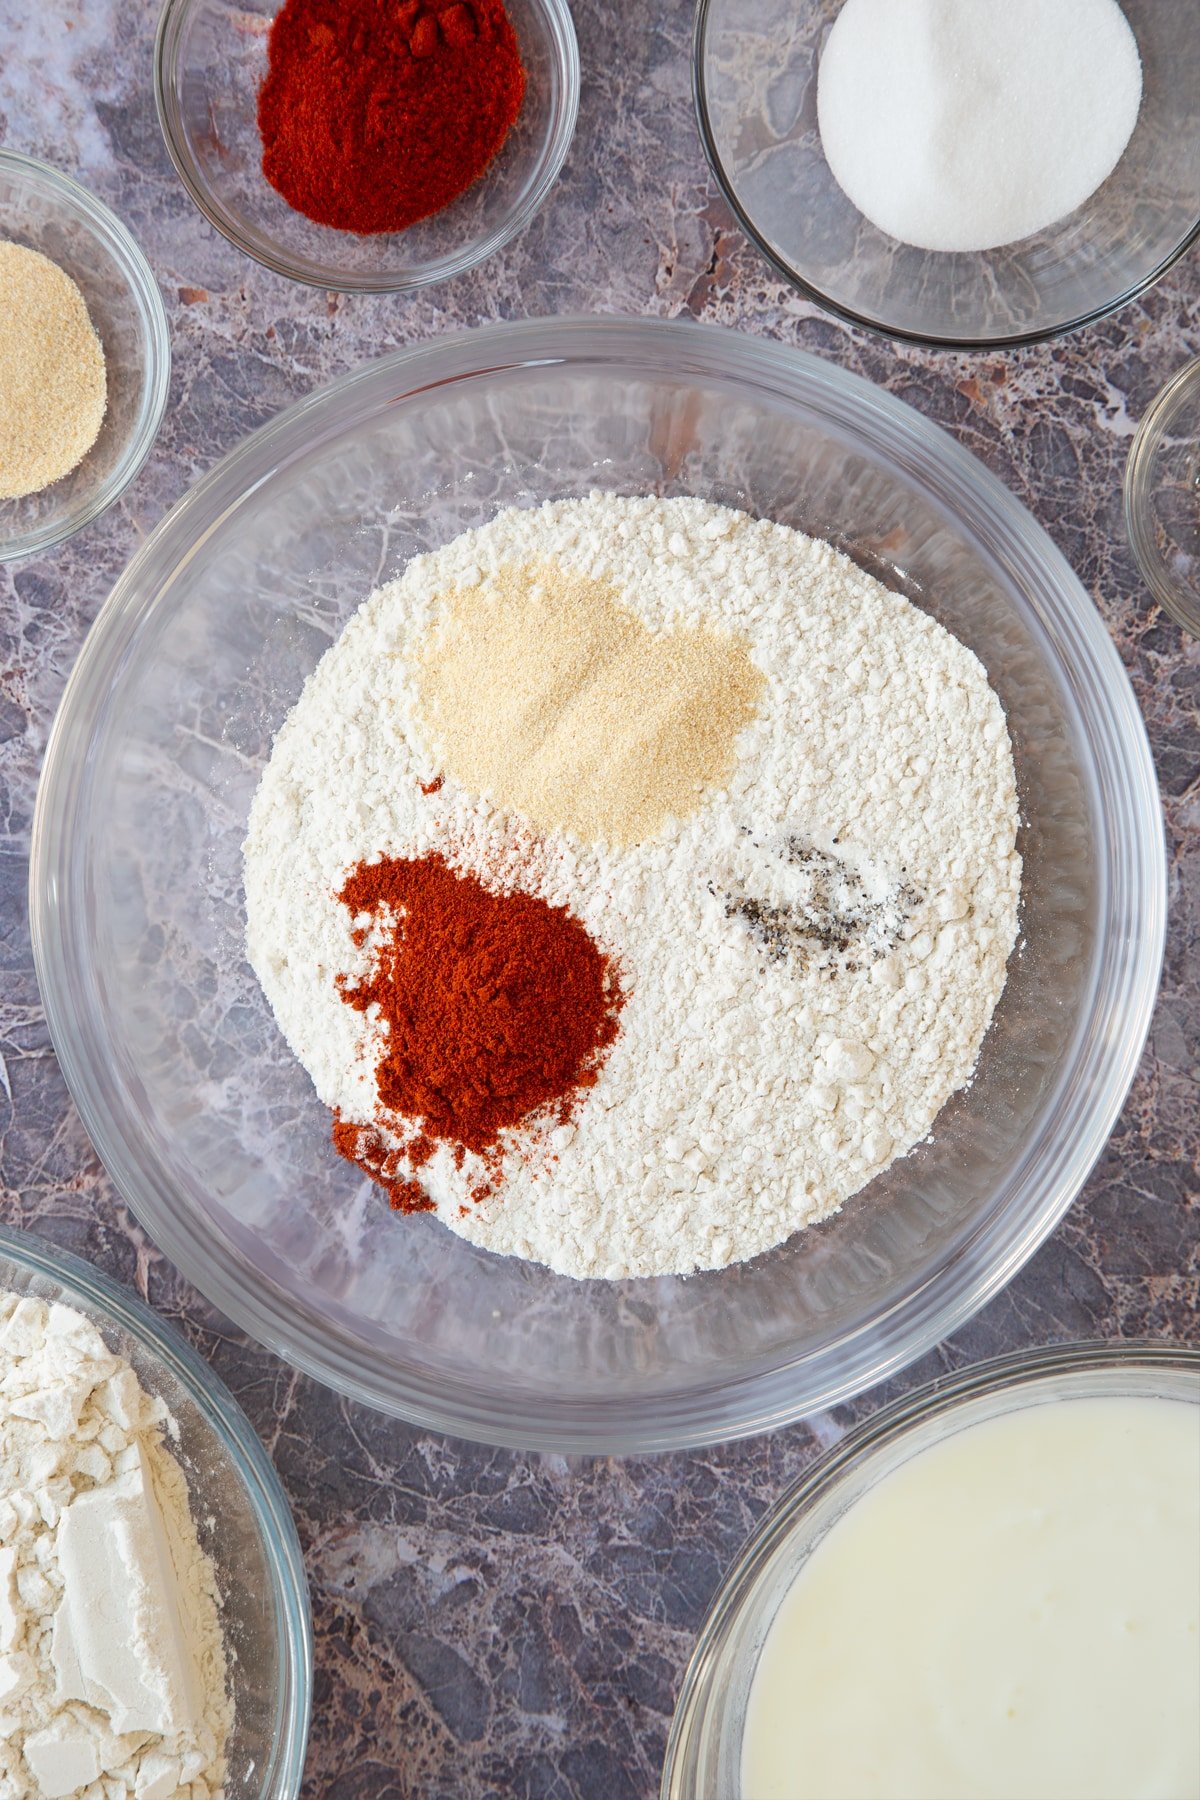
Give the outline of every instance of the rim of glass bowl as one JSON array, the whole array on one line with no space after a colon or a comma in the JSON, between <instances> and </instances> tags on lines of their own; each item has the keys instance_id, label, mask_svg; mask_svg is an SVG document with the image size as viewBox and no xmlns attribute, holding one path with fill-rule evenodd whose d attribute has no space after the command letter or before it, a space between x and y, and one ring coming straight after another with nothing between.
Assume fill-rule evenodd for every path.
<instances>
[{"instance_id":1,"label":"rim of glass bowl","mask_svg":"<svg viewBox=\"0 0 1200 1800\"><path fill-rule=\"evenodd\" d=\"M776 1553L836 1491L881 1452L921 1424L955 1412L983 1396L1052 1384L1065 1377L1077 1391L1086 1388L1092 1378L1127 1370L1137 1385L1157 1391L1154 1374L1200 1377L1200 1348L1148 1340L1120 1342L1079 1341L1031 1348L992 1357L926 1383L891 1402L854 1427L782 1491L736 1553L711 1602L683 1676L668 1737L661 1779L660 1800L693 1800L697 1741L724 1727L730 1716L718 1684L722 1652L742 1610L767 1576ZM1193 1401L1200 1405L1200 1384Z\"/></svg>"},{"instance_id":2,"label":"rim of glass bowl","mask_svg":"<svg viewBox=\"0 0 1200 1800\"><path fill-rule=\"evenodd\" d=\"M1160 260L1144 277L1094 307L1055 323L1031 330L995 336L950 337L889 324L883 318L856 311L831 297L778 254L746 213L718 150L708 105L705 80L706 34L713 0L698 0L693 34L692 87L698 129L708 164L726 201L742 230L778 274L821 308L848 323L889 338L941 349L964 351L993 351L1051 340L1092 324L1121 308L1152 287L1200 238L1200 217L1167 256Z\"/></svg>"},{"instance_id":3,"label":"rim of glass bowl","mask_svg":"<svg viewBox=\"0 0 1200 1800\"><path fill-rule=\"evenodd\" d=\"M260 1791L274 1800L294 1800L300 1791L308 1738L313 1666L313 1639L309 1590L295 1524L279 1477L246 1415L218 1375L174 1328L136 1295L78 1257L28 1232L0 1224L0 1258L54 1283L106 1317L141 1344L187 1394L216 1437L229 1449L261 1531L276 1594L280 1664L286 1676L285 1692L279 1696L278 1750L268 1774L272 1786Z\"/></svg>"},{"instance_id":4,"label":"rim of glass bowl","mask_svg":"<svg viewBox=\"0 0 1200 1800\"><path fill-rule=\"evenodd\" d=\"M1124 511L1127 534L1140 572L1157 603L1185 630L1200 636L1200 601L1194 601L1168 580L1156 535L1150 500L1155 458L1175 419L1176 410L1193 401L1200 416L1200 357L1193 358L1176 373L1152 400L1137 428L1126 464L1124 479Z\"/></svg>"},{"instance_id":5,"label":"rim of glass bowl","mask_svg":"<svg viewBox=\"0 0 1200 1800\"><path fill-rule=\"evenodd\" d=\"M262 427L225 458L174 507L121 575L84 644L50 733L34 817L30 880L31 932L42 999L63 1072L96 1149L130 1206L165 1253L216 1306L289 1362L351 1397L426 1427L493 1444L583 1454L648 1452L718 1441L778 1427L879 1382L957 1328L1007 1283L1060 1220L1102 1149L1130 1085L1149 1026L1166 934L1166 861L1157 783L1144 726L1126 674L1095 607L1049 536L990 472L916 411L856 375L790 347L696 322L585 317L494 324L393 353L340 378ZM74 852L75 821L86 792L89 739L109 704L107 690L177 566L198 552L220 522L287 461L424 390L575 362L679 379L735 381L775 405L785 397L836 425L868 425L874 446L913 478L944 512L967 516L984 551L1015 586L1040 598L1039 617L1072 686L1099 787L1098 962L1092 990L1107 996L1077 1032L1047 1111L1044 1151L1036 1168L1018 1167L1000 1204L921 1285L832 1345L722 1383L620 1397L553 1394L499 1401L466 1380L386 1368L327 1324L319 1331L178 1205L170 1170L145 1167L123 1113L97 1077L111 1062L79 929L86 914L86 870Z\"/></svg>"},{"instance_id":6,"label":"rim of glass bowl","mask_svg":"<svg viewBox=\"0 0 1200 1800\"><path fill-rule=\"evenodd\" d=\"M136 241L115 214L79 183L47 163L17 151L0 148L0 167L15 170L34 186L46 188L82 215L90 231L105 244L124 273L144 331L148 377L144 382L141 409L123 455L108 476L85 501L53 523L31 529L11 539L0 539L0 563L15 561L50 548L68 539L108 509L138 475L155 442L166 406L171 370L170 336L165 308L155 277Z\"/></svg>"},{"instance_id":7,"label":"rim of glass bowl","mask_svg":"<svg viewBox=\"0 0 1200 1800\"><path fill-rule=\"evenodd\" d=\"M512 213L485 235L470 239L458 250L415 269L356 273L287 253L263 232L245 231L215 199L191 156L180 120L175 77L184 23L196 0L165 0L157 28L154 56L154 91L159 123L172 164L200 213L235 247L275 273L302 284L332 291L381 293L411 291L457 276L479 265L525 230L547 199L560 174L575 133L580 97L580 69L578 44L568 0L529 0L541 12L553 44L558 83L551 99L553 128L536 178Z\"/></svg>"}]
</instances>

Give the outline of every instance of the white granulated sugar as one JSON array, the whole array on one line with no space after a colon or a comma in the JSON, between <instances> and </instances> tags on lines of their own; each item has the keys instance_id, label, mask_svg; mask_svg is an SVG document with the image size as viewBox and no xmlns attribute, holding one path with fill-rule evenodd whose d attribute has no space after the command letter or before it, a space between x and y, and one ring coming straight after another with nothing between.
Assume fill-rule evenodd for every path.
<instances>
[{"instance_id":1,"label":"white granulated sugar","mask_svg":"<svg viewBox=\"0 0 1200 1800\"><path fill-rule=\"evenodd\" d=\"M131 1365L109 1351L97 1329L75 1309L32 1297L0 1292L0 1800L221 1800L231 1716L215 1572L196 1535L184 1474L161 1440L167 1409L143 1390Z\"/></svg>"},{"instance_id":2,"label":"white granulated sugar","mask_svg":"<svg viewBox=\"0 0 1200 1800\"><path fill-rule=\"evenodd\" d=\"M251 810L245 853L248 953L286 1037L325 1103L364 1123L375 1113L375 1029L337 994L335 976L364 974L371 946L356 950L337 890L357 861L438 851L494 886L506 878L573 912L618 965L626 998L617 1039L569 1127L547 1121L506 1143L501 1188L478 1205L467 1200L483 1166L442 1146L420 1173L447 1227L494 1251L531 1258L573 1277L647 1276L721 1266L756 1255L824 1216L927 1134L945 1100L970 1079L1016 936L1020 873L1014 769L1004 716L978 659L944 628L827 545L790 529L696 500L594 497L508 512L411 565L360 609L317 667L278 737ZM429 796L420 790L441 772L436 746L419 739L412 668L446 590L506 565L550 560L612 583L652 631L700 622L742 634L766 682L757 717L741 734L733 780L653 838L621 851L556 836L543 840L450 780Z\"/></svg>"},{"instance_id":3,"label":"white granulated sugar","mask_svg":"<svg viewBox=\"0 0 1200 1800\"><path fill-rule=\"evenodd\" d=\"M1142 75L1136 39L1116 0L846 0L824 45L817 77L818 120L824 154L838 184L869 221L899 240L935 252L976 252L1014 243L1068 216L1110 176L1132 136L1140 106Z\"/></svg>"}]
</instances>

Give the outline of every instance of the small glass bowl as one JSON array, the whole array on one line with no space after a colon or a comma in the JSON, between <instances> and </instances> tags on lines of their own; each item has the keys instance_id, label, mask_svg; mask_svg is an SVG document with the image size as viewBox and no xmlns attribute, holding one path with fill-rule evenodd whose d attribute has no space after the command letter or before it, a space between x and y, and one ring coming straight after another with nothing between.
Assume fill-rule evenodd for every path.
<instances>
[{"instance_id":1,"label":"small glass bowl","mask_svg":"<svg viewBox=\"0 0 1200 1800\"><path fill-rule=\"evenodd\" d=\"M520 233L539 210L557 178L574 134L580 83L577 42L567 0L506 0L528 77L521 115L481 179L447 208L399 233L360 235L316 224L288 204L263 175L256 99L267 68L267 36L281 0L166 0L158 28L155 57L155 90L161 127L174 165L200 211L238 248L282 276L329 290L379 292L410 290L460 274L480 263Z\"/></svg>"},{"instance_id":2,"label":"small glass bowl","mask_svg":"<svg viewBox=\"0 0 1200 1800\"><path fill-rule=\"evenodd\" d=\"M1182 368L1157 396L1142 419L1131 448L1124 479L1124 501L1127 532L1139 566L1156 601L1185 629L1200 636L1200 357Z\"/></svg>"},{"instance_id":3,"label":"small glass bowl","mask_svg":"<svg viewBox=\"0 0 1200 1800\"><path fill-rule=\"evenodd\" d=\"M1121 0L1137 42L1144 72L1141 110L1132 138L1114 172L1086 202L1065 218L1020 242L981 253L934 253L901 243L867 221L836 183L823 154L817 120L816 92L819 57L842 0L699 0L694 39L693 82L700 132L714 175L743 228L782 275L818 304L857 325L938 347L993 349L1057 336L1122 306L1157 280L1200 235L1200 135L1196 123L1196 95L1200 88L1200 11L1193 0Z\"/></svg>"},{"instance_id":4,"label":"small glass bowl","mask_svg":"<svg viewBox=\"0 0 1200 1800\"><path fill-rule=\"evenodd\" d=\"M735 1800L741 1793L742 1741L751 1686L762 1646L780 1605L825 1533L850 1507L907 1460L965 1428L1039 1403L1107 1397L1163 1398L1200 1405L1200 1350L1155 1343L1123 1344L1080 1343L1028 1350L978 1363L949 1378L930 1383L886 1407L855 1428L790 1487L761 1520L720 1585L685 1673L668 1741L661 1783L661 1800Z\"/></svg>"},{"instance_id":5,"label":"small glass bowl","mask_svg":"<svg viewBox=\"0 0 1200 1800\"><path fill-rule=\"evenodd\" d=\"M164 306L152 270L127 230L109 209L59 170L22 154L0 149L0 240L11 240L42 253L63 268L80 289L105 353L108 404L97 440L74 470L42 491L15 499L0 499L0 563L43 551L71 536L109 507L136 476L154 443L165 409L170 373L170 342Z\"/></svg>"},{"instance_id":6,"label":"small glass bowl","mask_svg":"<svg viewBox=\"0 0 1200 1800\"><path fill-rule=\"evenodd\" d=\"M49 1303L60 1301L84 1314L99 1330L111 1350L129 1361L146 1391L164 1400L180 1430L168 1447L185 1472L201 1542L216 1566L234 1707L234 1726L227 1748L226 1800L296 1800L301 1788L310 1714L313 1649L307 1582L294 1524L278 1477L248 1420L223 1384L181 1337L137 1298L81 1260L25 1232L0 1226L0 1291L33 1295Z\"/></svg>"}]
</instances>

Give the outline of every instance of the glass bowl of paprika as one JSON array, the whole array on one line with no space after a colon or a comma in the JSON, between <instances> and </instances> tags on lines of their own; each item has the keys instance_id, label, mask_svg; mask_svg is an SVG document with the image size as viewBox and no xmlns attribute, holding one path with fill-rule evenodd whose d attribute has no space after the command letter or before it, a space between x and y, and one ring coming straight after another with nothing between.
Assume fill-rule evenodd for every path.
<instances>
[{"instance_id":1,"label":"glass bowl of paprika","mask_svg":"<svg viewBox=\"0 0 1200 1800\"><path fill-rule=\"evenodd\" d=\"M164 1252L221 1310L298 1367L359 1400L456 1436L563 1453L643 1453L776 1428L872 1386L960 1327L1024 1265L1071 1204L1112 1129L1140 1058L1157 988L1167 912L1165 851L1155 773L1136 699L1096 607L1049 537L982 465L909 406L834 365L782 345L690 321L559 317L466 331L373 361L285 412L231 453L173 509L119 579L78 658L46 748L31 847L30 924L42 1000L65 1078L113 1182ZM500 512L593 493L697 497L806 531L840 547L947 627L980 659L1009 721L1020 806L1021 934L972 1084L945 1106L932 1135L824 1221L753 1259L686 1276L572 1279L522 1255L494 1255L423 1211L402 1212L330 1143L332 1118L282 1035L247 957L246 845L252 803L277 734L324 653L371 590ZM619 1152L650 1166L667 1152L649 1113ZM661 1019L664 1042L679 1042L685 1009ZM643 948L636 906L627 918L629 955ZM337 799L323 829L341 831Z\"/></svg>"},{"instance_id":2,"label":"glass bowl of paprika","mask_svg":"<svg viewBox=\"0 0 1200 1800\"><path fill-rule=\"evenodd\" d=\"M405 0L385 17L371 0L166 0L156 37L155 86L160 122L171 159L198 208L235 246L279 274L318 287L343 291L398 292L449 278L477 265L525 229L550 193L573 137L579 101L579 53L567 0Z\"/></svg>"}]
</instances>

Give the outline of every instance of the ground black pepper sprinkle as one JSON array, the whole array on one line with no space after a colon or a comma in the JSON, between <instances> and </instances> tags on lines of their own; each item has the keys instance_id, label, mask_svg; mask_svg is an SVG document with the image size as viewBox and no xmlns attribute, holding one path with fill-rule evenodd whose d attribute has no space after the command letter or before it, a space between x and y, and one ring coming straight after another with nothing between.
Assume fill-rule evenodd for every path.
<instances>
[{"instance_id":1,"label":"ground black pepper sprinkle","mask_svg":"<svg viewBox=\"0 0 1200 1800\"><path fill-rule=\"evenodd\" d=\"M708 890L721 900L727 918L740 920L772 962L793 956L806 965L816 957L833 973L840 967L850 974L887 954L902 937L905 924L923 896L907 879L899 879L883 898L872 898L860 874L846 862L797 835L791 833L782 840L779 851L784 861L811 877L811 897L804 904L782 905L745 893L719 892L711 882Z\"/></svg>"}]
</instances>

